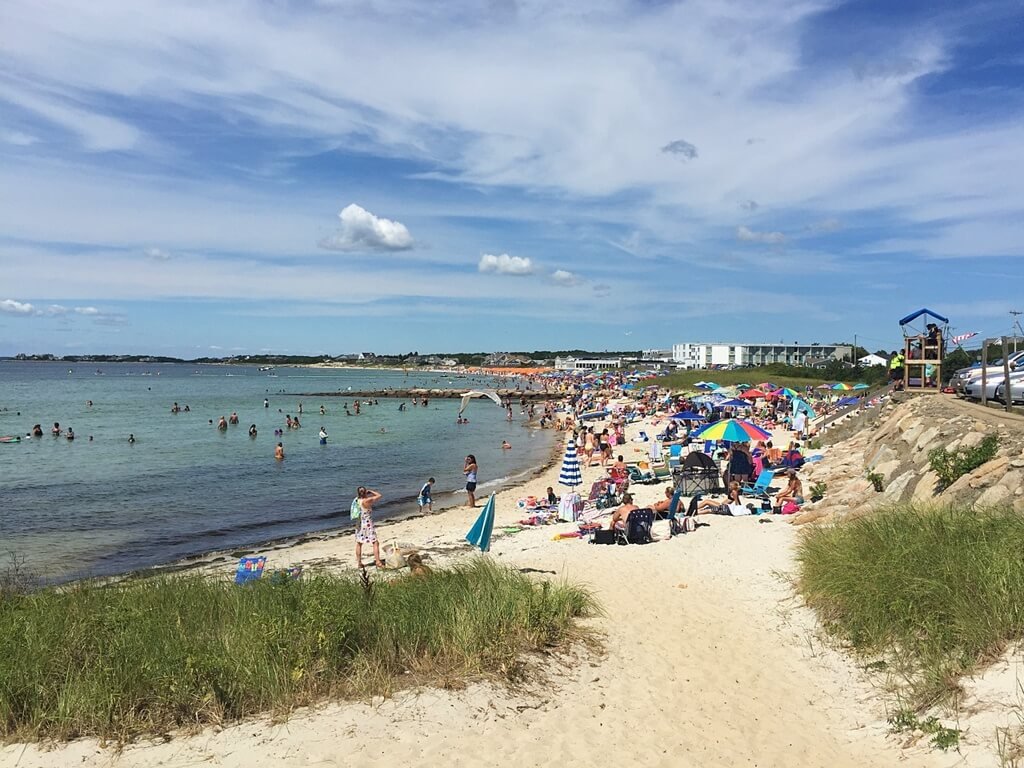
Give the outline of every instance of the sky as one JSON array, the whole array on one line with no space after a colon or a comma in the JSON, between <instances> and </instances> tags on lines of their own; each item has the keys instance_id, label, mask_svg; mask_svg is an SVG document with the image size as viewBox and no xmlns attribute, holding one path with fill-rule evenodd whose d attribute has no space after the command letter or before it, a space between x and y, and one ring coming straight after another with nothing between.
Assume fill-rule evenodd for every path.
<instances>
[{"instance_id":1,"label":"sky","mask_svg":"<svg viewBox=\"0 0 1024 768\"><path fill-rule=\"evenodd\" d=\"M684 341L857 341L870 349L896 347L900 317L927 306L950 318L956 332L1008 333L1021 297L1024 232L1024 2L777 0L415 2L411 0L47 0L4 0L0 8L0 353L207 355L662 348Z\"/></svg>"}]
</instances>

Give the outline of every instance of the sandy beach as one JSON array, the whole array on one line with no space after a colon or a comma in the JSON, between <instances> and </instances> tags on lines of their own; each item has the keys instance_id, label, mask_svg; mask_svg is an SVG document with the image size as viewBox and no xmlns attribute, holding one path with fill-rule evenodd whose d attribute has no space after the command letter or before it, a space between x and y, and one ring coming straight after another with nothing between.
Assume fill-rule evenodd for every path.
<instances>
[{"instance_id":1,"label":"sandy beach","mask_svg":"<svg viewBox=\"0 0 1024 768\"><path fill-rule=\"evenodd\" d=\"M596 765L622 761L649 766L829 766L954 765L956 757L916 747L905 749L888 732L884 702L857 664L822 641L814 616L795 599L788 583L798 529L779 516L736 518L706 515L696 532L669 539L666 521L654 524L660 540L648 546L594 546L576 539L552 538L575 527L567 523L507 532L523 515L515 501L557 485L557 462L523 485L499 494L492 558L543 577L586 583L599 598L605 615L588 621L603 639L602 654L579 648L566 657L537 665L545 678L514 692L482 681L461 690L409 689L385 701L330 703L311 711L298 711L284 723L254 721L153 743L128 744L119 754L88 739L55 748L17 745L0 750L0 765L45 768L67 765L144 767L197 765L248 766L254 761L281 766L398 765ZM381 541L419 548L435 567L462 557L477 557L462 540L478 512L463 507L379 526ZM308 568L354 569L351 536L328 536L270 552L272 567L302 563ZM661 499L666 485L633 486L639 505ZM620 445L627 461L643 458L645 444ZM597 466L584 469L585 487L602 472ZM205 568L227 575L232 566L217 562Z\"/></svg>"}]
</instances>

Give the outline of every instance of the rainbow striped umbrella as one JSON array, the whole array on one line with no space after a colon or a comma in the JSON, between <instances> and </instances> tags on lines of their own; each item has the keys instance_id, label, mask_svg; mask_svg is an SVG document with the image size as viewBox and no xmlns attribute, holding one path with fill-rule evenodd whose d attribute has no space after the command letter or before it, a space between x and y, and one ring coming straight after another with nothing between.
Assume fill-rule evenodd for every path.
<instances>
[{"instance_id":1,"label":"rainbow striped umbrella","mask_svg":"<svg viewBox=\"0 0 1024 768\"><path fill-rule=\"evenodd\" d=\"M868 389L869 385L865 383L858 383L854 385L853 385L852 389L855 390L861 390Z\"/></svg>"},{"instance_id":2,"label":"rainbow striped umbrella","mask_svg":"<svg viewBox=\"0 0 1024 768\"><path fill-rule=\"evenodd\" d=\"M840 382L833 385L830 389L837 391L849 391L853 389L850 385Z\"/></svg>"},{"instance_id":3,"label":"rainbow striped umbrella","mask_svg":"<svg viewBox=\"0 0 1024 768\"><path fill-rule=\"evenodd\" d=\"M770 393L776 395L783 395L791 399L799 398L801 395L794 390L788 387L784 387L776 390Z\"/></svg>"},{"instance_id":4,"label":"rainbow striped umbrella","mask_svg":"<svg viewBox=\"0 0 1024 768\"><path fill-rule=\"evenodd\" d=\"M691 434L691 438L710 440L725 440L735 442L745 442L753 440L770 440L772 435L751 422L738 419L729 419L716 422L703 427Z\"/></svg>"}]
</instances>

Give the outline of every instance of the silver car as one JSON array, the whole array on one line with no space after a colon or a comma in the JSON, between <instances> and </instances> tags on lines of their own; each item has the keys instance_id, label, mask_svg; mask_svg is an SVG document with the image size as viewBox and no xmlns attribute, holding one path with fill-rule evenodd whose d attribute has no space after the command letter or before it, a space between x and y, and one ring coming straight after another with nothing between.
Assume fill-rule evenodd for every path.
<instances>
[{"instance_id":1,"label":"silver car","mask_svg":"<svg viewBox=\"0 0 1024 768\"><path fill-rule=\"evenodd\" d=\"M980 388L982 373L982 369L980 365L958 370L951 380L950 385L958 395L980 399ZM995 380L998 384L1003 378L1003 370L1002 359L988 363L987 370L988 384ZM1018 365L1024 366L1024 349L1008 356L1009 366L1012 374ZM968 387L977 394L967 394Z\"/></svg>"},{"instance_id":2,"label":"silver car","mask_svg":"<svg viewBox=\"0 0 1024 768\"><path fill-rule=\"evenodd\" d=\"M1013 404L1020 403L1024 403L1024 375L1017 377L1011 375L1010 385L1011 401ZM1000 402L1006 403L1006 387L1005 383L1001 383L996 387L994 398Z\"/></svg>"},{"instance_id":3,"label":"silver car","mask_svg":"<svg viewBox=\"0 0 1024 768\"><path fill-rule=\"evenodd\" d=\"M984 399L991 400L996 398L996 392L997 388L1003 385L1005 378L1001 369L997 375L989 374L987 378L984 391ZM970 399L978 400L982 400L982 379L980 378L972 379L964 386L964 396ZM1012 384L1024 380L1024 371L1012 373L1009 379Z\"/></svg>"}]
</instances>

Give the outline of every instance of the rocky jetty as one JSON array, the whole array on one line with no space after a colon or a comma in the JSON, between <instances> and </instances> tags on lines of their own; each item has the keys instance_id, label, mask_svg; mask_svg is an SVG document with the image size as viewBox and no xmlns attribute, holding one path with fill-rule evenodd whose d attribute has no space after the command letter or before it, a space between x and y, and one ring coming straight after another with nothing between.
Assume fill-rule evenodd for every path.
<instances>
[{"instance_id":1,"label":"rocky jetty","mask_svg":"<svg viewBox=\"0 0 1024 768\"><path fill-rule=\"evenodd\" d=\"M1024 514L1024 418L940 395L901 396L828 435L835 442L825 450L825 458L801 471L805 494L815 482L828 484L822 501L807 504L791 521L796 524L861 516L883 505L900 502L1011 507ZM998 446L995 457L945 487L929 464L929 452L940 447L950 451L978 446L989 435L997 436ZM881 491L876 490L869 473L880 478Z\"/></svg>"},{"instance_id":2,"label":"rocky jetty","mask_svg":"<svg viewBox=\"0 0 1024 768\"><path fill-rule=\"evenodd\" d=\"M458 399L473 388L468 387L461 389L437 389L419 388L368 390L340 390L324 392L293 393L293 396L314 398L319 397L337 397L371 399L391 398L396 399L426 398L431 399ZM532 401L554 399L561 396L559 394L535 390L496 389L497 394L503 399L510 402L517 403L522 400Z\"/></svg>"}]
</instances>

